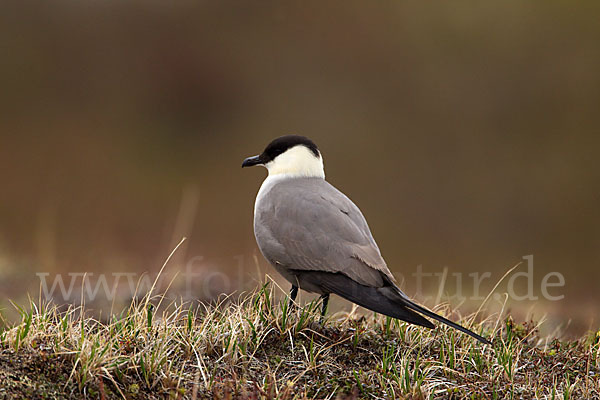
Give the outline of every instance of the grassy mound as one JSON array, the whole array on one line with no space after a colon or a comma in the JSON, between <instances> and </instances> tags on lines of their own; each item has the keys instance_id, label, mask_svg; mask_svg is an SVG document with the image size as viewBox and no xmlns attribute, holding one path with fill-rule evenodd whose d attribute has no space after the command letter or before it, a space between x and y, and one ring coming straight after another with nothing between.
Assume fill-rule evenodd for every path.
<instances>
[{"instance_id":1,"label":"grassy mound","mask_svg":"<svg viewBox=\"0 0 600 400\"><path fill-rule=\"evenodd\" d=\"M29 309L21 309L22 321L0 332L0 398L55 399L119 399L280 398L397 398L420 399L438 398L469 399L541 398L558 399L600 398L600 335L592 334L575 341L549 340L539 337L533 323L516 324L511 319L491 316L475 323L473 316L461 319L462 324L494 340L493 346L485 346L467 336L443 326L431 331L377 315L361 316L351 313L338 313L328 317L322 325L319 320L319 303L313 302L287 311L287 299L266 283L260 290L234 301L228 300L216 305L164 305L161 297L147 297L131 304L128 310L104 323L86 316L82 307L60 312L56 307L31 303ZM437 307L436 312L458 319L447 307Z\"/></svg>"}]
</instances>

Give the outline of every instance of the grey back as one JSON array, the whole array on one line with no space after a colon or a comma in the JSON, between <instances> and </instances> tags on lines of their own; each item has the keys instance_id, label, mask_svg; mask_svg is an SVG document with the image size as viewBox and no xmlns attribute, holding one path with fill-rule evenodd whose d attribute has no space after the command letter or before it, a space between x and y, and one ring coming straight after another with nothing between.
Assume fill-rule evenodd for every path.
<instances>
[{"instance_id":1,"label":"grey back","mask_svg":"<svg viewBox=\"0 0 600 400\"><path fill-rule=\"evenodd\" d=\"M382 287L386 280L395 281L381 255L380 251L360 210L350 199L322 178L291 178L276 182L256 203L254 227L258 245L265 258L275 265L292 270L318 271L344 274L359 284L374 287Z\"/></svg>"}]
</instances>

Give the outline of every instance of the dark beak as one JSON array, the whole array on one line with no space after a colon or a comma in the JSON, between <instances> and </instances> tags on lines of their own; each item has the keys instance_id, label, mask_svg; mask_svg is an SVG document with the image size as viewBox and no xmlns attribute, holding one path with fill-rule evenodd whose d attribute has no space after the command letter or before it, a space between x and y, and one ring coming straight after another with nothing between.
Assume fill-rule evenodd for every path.
<instances>
[{"instance_id":1,"label":"dark beak","mask_svg":"<svg viewBox=\"0 0 600 400\"><path fill-rule=\"evenodd\" d=\"M244 160L242 164L242 168L247 167L249 167L262 164L263 163L261 158L258 154L257 156L249 157Z\"/></svg>"}]
</instances>

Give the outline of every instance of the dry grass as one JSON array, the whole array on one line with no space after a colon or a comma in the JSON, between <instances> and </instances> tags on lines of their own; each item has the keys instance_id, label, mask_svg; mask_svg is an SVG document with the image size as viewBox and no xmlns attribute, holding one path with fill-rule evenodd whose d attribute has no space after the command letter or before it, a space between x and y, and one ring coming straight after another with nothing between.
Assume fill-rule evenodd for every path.
<instances>
[{"instance_id":1,"label":"dry grass","mask_svg":"<svg viewBox=\"0 0 600 400\"><path fill-rule=\"evenodd\" d=\"M493 346L487 346L444 326L431 330L405 324L379 315L359 316L354 313L338 313L319 324L319 303L312 302L288 311L286 295L268 282L256 292L212 305L161 304L163 296L147 297L132 303L129 309L105 323L88 317L81 307L59 312L58 307L31 302L26 309L20 309L21 321L0 332L0 398L8 393L15 398L185 399L208 398L411 398L466 398L473 399L536 398L563 399L600 398L600 336L591 334L576 341L547 340L539 337L532 323L516 324L509 318L491 316L475 324L469 316L461 321L494 340ZM439 306L436 311L446 315L451 314L447 306Z\"/></svg>"}]
</instances>

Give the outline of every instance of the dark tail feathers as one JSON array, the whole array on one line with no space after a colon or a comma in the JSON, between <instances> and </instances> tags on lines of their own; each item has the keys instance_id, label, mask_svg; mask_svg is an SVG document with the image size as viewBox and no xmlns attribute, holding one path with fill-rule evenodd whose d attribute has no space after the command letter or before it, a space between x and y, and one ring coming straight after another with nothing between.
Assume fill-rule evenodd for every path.
<instances>
[{"instance_id":1,"label":"dark tail feathers","mask_svg":"<svg viewBox=\"0 0 600 400\"><path fill-rule=\"evenodd\" d=\"M465 333L485 344L492 344L489 340L475 333L470 330L459 325L411 301L401 292L402 301L405 305L407 307L411 309L427 316L445 324L464 333Z\"/></svg>"},{"instance_id":2,"label":"dark tail feathers","mask_svg":"<svg viewBox=\"0 0 600 400\"><path fill-rule=\"evenodd\" d=\"M341 273L334 273L310 271L295 271L302 287L302 281L310 282L312 286L320 287L326 292L333 293L370 310L414 324L432 329L434 325L420 314L427 316L469 335L485 344L491 344L491 342L483 337L413 302L398 288L394 286L386 286L377 288L361 285Z\"/></svg>"}]
</instances>

